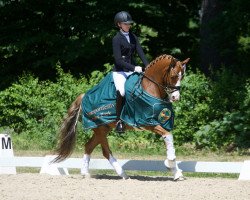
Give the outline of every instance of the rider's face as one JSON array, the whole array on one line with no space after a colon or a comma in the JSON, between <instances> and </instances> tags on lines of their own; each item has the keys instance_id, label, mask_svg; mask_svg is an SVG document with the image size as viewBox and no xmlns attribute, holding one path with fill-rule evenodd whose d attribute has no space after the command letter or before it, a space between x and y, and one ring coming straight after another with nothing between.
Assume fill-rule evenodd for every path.
<instances>
[{"instance_id":1,"label":"rider's face","mask_svg":"<svg viewBox=\"0 0 250 200\"><path fill-rule=\"evenodd\" d=\"M125 32L129 32L130 28L131 28L131 24L121 23L118 24L121 29Z\"/></svg>"}]
</instances>

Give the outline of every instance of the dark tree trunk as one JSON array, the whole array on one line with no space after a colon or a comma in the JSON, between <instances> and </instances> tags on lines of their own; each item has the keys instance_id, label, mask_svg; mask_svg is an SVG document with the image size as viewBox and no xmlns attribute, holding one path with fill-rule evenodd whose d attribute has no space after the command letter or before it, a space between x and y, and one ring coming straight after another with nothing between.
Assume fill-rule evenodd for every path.
<instances>
[{"instance_id":1,"label":"dark tree trunk","mask_svg":"<svg viewBox=\"0 0 250 200\"><path fill-rule=\"evenodd\" d=\"M212 69L219 68L220 66L220 58L218 50L213 40L215 38L213 37L216 32L216 30L214 26L213 28L213 23L221 12L220 3L219 5L219 0L202 0L201 13L201 30L200 28L201 40L201 68L205 74L209 74L210 67ZM218 29L221 27L217 27Z\"/></svg>"}]
</instances>

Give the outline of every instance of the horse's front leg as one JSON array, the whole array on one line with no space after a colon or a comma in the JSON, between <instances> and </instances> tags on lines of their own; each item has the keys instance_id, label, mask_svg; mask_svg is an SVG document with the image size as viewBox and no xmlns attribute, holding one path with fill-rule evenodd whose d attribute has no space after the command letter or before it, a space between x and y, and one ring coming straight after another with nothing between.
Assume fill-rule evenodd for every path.
<instances>
[{"instance_id":1,"label":"horse's front leg","mask_svg":"<svg viewBox=\"0 0 250 200\"><path fill-rule=\"evenodd\" d=\"M176 161L175 149L174 146L173 135L169 132L163 128L159 125L157 126L155 126L153 130L154 132L159 134L162 135L162 136L164 140L166 145L166 149L167 159L164 163L166 167L170 169L174 176L174 180L184 180L184 177L182 173L182 170L179 169L177 164Z\"/></svg>"},{"instance_id":2,"label":"horse's front leg","mask_svg":"<svg viewBox=\"0 0 250 200\"><path fill-rule=\"evenodd\" d=\"M122 167L121 166L113 156L109 146L107 138L107 133L108 135L109 130L107 130L99 132L98 136L99 138L102 149L103 155L106 159L108 159L110 163L113 167L117 174L124 179L128 179L129 178Z\"/></svg>"}]
</instances>

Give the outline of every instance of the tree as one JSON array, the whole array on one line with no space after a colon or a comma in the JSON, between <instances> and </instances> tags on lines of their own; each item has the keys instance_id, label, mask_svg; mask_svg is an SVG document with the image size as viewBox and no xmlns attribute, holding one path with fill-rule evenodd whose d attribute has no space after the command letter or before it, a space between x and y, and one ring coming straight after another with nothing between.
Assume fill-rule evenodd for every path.
<instances>
[{"instance_id":1,"label":"tree","mask_svg":"<svg viewBox=\"0 0 250 200\"><path fill-rule=\"evenodd\" d=\"M201 40L200 44L201 48L201 67L203 71L207 74L208 74L210 65L212 68L219 67L220 65L220 58L218 50L213 42L213 37L212 37L215 30L213 29L212 28L211 24L216 20L218 16L221 12L221 7L218 0L204 0L202 1L201 12L201 25L200 30Z\"/></svg>"},{"instance_id":2,"label":"tree","mask_svg":"<svg viewBox=\"0 0 250 200\"><path fill-rule=\"evenodd\" d=\"M245 0L219 0L202 0L202 10L200 31L201 35L201 67L203 71L207 74L209 73L209 67L213 70L217 70L224 66L232 70L233 72L246 75L246 78L250 73L249 67L250 62L248 58L250 54L250 15L249 13L250 5L249 1Z\"/></svg>"}]
</instances>

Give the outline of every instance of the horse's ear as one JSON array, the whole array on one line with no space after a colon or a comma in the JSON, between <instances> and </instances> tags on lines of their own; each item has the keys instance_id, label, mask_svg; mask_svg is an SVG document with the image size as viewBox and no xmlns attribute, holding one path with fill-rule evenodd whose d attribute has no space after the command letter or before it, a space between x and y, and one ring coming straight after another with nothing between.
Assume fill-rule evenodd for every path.
<instances>
[{"instance_id":1,"label":"horse's ear","mask_svg":"<svg viewBox=\"0 0 250 200\"><path fill-rule=\"evenodd\" d=\"M189 62L190 58L188 58L180 63L182 63L182 65L188 64L187 63Z\"/></svg>"},{"instance_id":2,"label":"horse's ear","mask_svg":"<svg viewBox=\"0 0 250 200\"><path fill-rule=\"evenodd\" d=\"M186 65L190 59L191 58L187 58L187 59L181 62L184 72L185 74L186 69Z\"/></svg>"}]
</instances>

